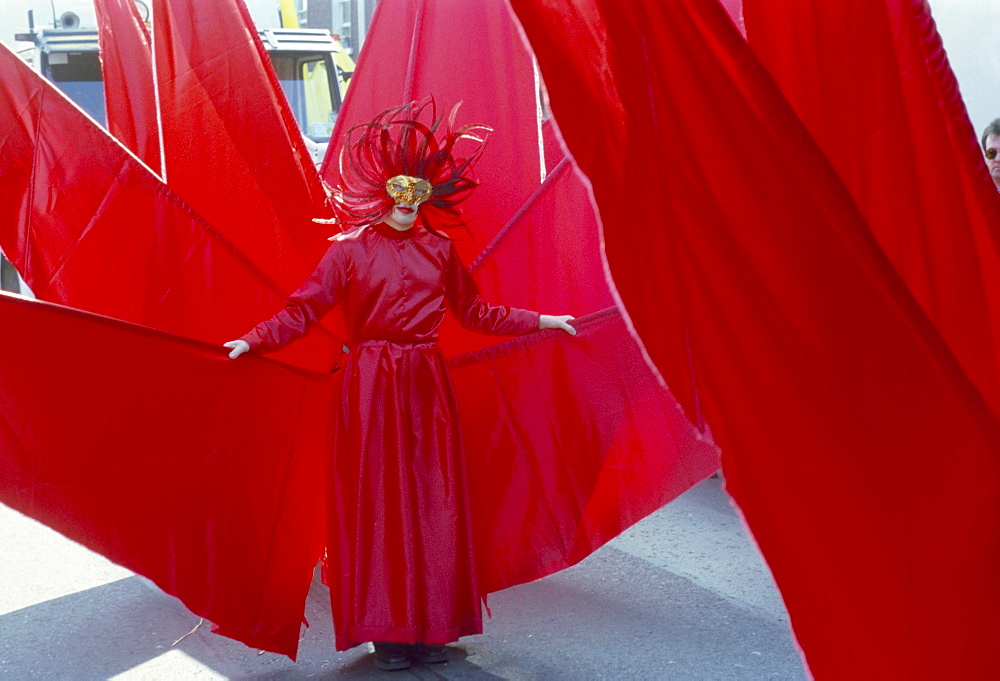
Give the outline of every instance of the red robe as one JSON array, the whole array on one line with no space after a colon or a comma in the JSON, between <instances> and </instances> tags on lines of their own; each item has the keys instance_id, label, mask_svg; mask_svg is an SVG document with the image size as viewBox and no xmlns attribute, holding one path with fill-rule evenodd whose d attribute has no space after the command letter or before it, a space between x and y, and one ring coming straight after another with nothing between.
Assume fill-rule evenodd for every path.
<instances>
[{"instance_id":1,"label":"red robe","mask_svg":"<svg viewBox=\"0 0 1000 681\"><path fill-rule=\"evenodd\" d=\"M436 338L447 305L466 328L491 334L512 335L538 330L538 313L483 303L475 284L459 260L452 243L416 226L402 233L383 223L338 236L310 278L291 296L285 308L243 337L256 351L274 351L306 333L315 322L336 305L343 306L351 352L345 367L329 486L328 575L339 651L366 641L446 643L482 631L479 588L476 578L471 520L456 400Z\"/></svg>"}]
</instances>

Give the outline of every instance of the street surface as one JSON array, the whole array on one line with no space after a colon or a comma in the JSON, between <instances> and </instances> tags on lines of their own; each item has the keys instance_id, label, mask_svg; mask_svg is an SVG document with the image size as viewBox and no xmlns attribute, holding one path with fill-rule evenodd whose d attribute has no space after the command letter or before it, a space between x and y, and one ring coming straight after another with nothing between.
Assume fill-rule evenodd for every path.
<instances>
[{"instance_id":1,"label":"street surface","mask_svg":"<svg viewBox=\"0 0 1000 681\"><path fill-rule=\"evenodd\" d=\"M485 634L464 639L453 648L450 663L389 673L374 669L369 645L338 654L333 648L326 590L316 578L306 607L311 627L304 633L297 664L280 655L259 652L210 633L208 625L173 645L199 622L197 617L148 582L0 505L0 679L149 680L423 679L584 680L594 679L719 680L807 679L789 631L787 615L770 575L716 479L710 479L630 530L579 565L551 577L492 595L488 601L494 617L485 621Z\"/></svg>"}]
</instances>

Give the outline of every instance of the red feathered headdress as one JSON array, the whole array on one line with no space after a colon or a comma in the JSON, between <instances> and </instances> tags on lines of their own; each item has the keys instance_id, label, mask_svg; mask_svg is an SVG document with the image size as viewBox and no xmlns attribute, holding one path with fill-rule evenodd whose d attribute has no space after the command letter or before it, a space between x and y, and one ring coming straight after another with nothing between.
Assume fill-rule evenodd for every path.
<instances>
[{"instance_id":1,"label":"red feathered headdress","mask_svg":"<svg viewBox=\"0 0 1000 681\"><path fill-rule=\"evenodd\" d=\"M445 117L438 117L434 100L429 98L384 111L370 122L351 128L340 154L340 186L332 190L331 195L338 223L354 226L378 223L391 212L395 201L386 193L386 181L395 176L404 175L427 180L432 186L431 198L421 205L419 218L429 231L443 237L436 229L455 227L464 224L457 204L464 200L478 184L470 176L472 165L482 152L491 128L480 125L454 126L460 102L451 109L445 130L437 137Z\"/></svg>"}]
</instances>

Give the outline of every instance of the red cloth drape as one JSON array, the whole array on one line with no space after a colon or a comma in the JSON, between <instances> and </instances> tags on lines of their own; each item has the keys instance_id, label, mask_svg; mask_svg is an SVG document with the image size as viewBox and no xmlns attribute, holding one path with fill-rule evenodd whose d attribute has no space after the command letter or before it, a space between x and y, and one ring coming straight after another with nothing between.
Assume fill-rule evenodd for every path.
<instances>
[{"instance_id":1,"label":"red cloth drape","mask_svg":"<svg viewBox=\"0 0 1000 681\"><path fill-rule=\"evenodd\" d=\"M325 250L331 227L312 223L312 218L329 216L318 175L270 61L243 2L196 2L192 0L157 0L153 3L155 60L168 185L249 259L290 292L304 280Z\"/></svg>"},{"instance_id":2,"label":"red cloth drape","mask_svg":"<svg viewBox=\"0 0 1000 681\"><path fill-rule=\"evenodd\" d=\"M7 48L0 47L0 63L4 77L0 83L0 129L4 129L0 159L0 244L38 297L209 342L223 341L257 321L262 299L276 306L282 294L268 283L268 278L252 266L133 157Z\"/></svg>"},{"instance_id":3,"label":"red cloth drape","mask_svg":"<svg viewBox=\"0 0 1000 681\"><path fill-rule=\"evenodd\" d=\"M502 230L471 265L486 298L532 309L558 309L576 315L577 336L570 338L557 331L526 336L456 357L450 363L461 410L475 523L477 556L483 590L491 591L538 578L578 562L626 528L668 502L718 469L718 449L688 421L673 395L656 381L617 311L602 265L599 227L588 189L569 159L561 161L516 217Z\"/></svg>"},{"instance_id":4,"label":"red cloth drape","mask_svg":"<svg viewBox=\"0 0 1000 681\"><path fill-rule=\"evenodd\" d=\"M0 500L151 580L218 626L218 632L257 647L295 657L305 599L322 546L324 529L323 475L329 444L328 422L334 379L258 358L233 363L214 347L42 302L0 294L0 312L5 324L0 344Z\"/></svg>"},{"instance_id":5,"label":"red cloth drape","mask_svg":"<svg viewBox=\"0 0 1000 681\"><path fill-rule=\"evenodd\" d=\"M980 149L925 0L851 0L835 3L745 0L750 44L850 191L881 246L978 387L1000 414L1000 198L987 172Z\"/></svg>"},{"instance_id":6,"label":"red cloth drape","mask_svg":"<svg viewBox=\"0 0 1000 681\"><path fill-rule=\"evenodd\" d=\"M4 76L0 84L0 149L0 245L38 297L212 343L220 343L238 336L281 306L288 292L185 204L152 173L7 48L0 46L0 64ZM340 342L330 334L317 334L282 354L284 361L325 370L334 364Z\"/></svg>"},{"instance_id":7,"label":"red cloth drape","mask_svg":"<svg viewBox=\"0 0 1000 681\"><path fill-rule=\"evenodd\" d=\"M536 310L558 310L577 317L615 306L611 290L604 273L600 249L599 223L588 190L571 161L565 158L552 169L545 181L513 220L470 265L487 299L502 300L513 306Z\"/></svg>"},{"instance_id":8,"label":"red cloth drape","mask_svg":"<svg viewBox=\"0 0 1000 681\"><path fill-rule=\"evenodd\" d=\"M997 419L880 248L843 184L716 1L620 3L607 0L513 1L535 51L566 143L594 187L610 272L642 346L691 414L701 406L722 449L728 485L774 573L811 672L823 679L985 678L995 665L981 654L998 636L1000 517ZM987 313L966 300L967 314Z\"/></svg>"},{"instance_id":9,"label":"red cloth drape","mask_svg":"<svg viewBox=\"0 0 1000 681\"><path fill-rule=\"evenodd\" d=\"M95 0L94 7L97 18L108 129L111 134L131 150L156 173L161 172L161 158L151 49L148 31L139 14L137 5L130 0Z\"/></svg>"},{"instance_id":10,"label":"red cloth drape","mask_svg":"<svg viewBox=\"0 0 1000 681\"><path fill-rule=\"evenodd\" d=\"M453 359L449 364L461 410L480 589L490 592L545 576L579 562L628 527L664 505L719 468L718 449L693 427L672 395L659 384L643 362L640 351L616 309L611 309L577 318L578 335L570 337L557 330L529 335Z\"/></svg>"}]
</instances>

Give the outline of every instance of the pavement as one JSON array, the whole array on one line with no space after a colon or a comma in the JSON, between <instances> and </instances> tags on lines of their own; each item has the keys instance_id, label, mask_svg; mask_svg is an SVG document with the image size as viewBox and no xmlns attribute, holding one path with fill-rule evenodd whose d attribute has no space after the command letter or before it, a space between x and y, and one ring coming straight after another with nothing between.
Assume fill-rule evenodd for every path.
<instances>
[{"instance_id":1,"label":"pavement","mask_svg":"<svg viewBox=\"0 0 1000 681\"><path fill-rule=\"evenodd\" d=\"M305 611L311 627L304 631L297 663L210 633L207 622L185 638L200 620L152 584L4 506L0 512L0 679L143 680L185 679L237 679L270 680L322 679L587 680L593 679L708 680L808 679L792 638L786 612L770 574L717 479L711 478L637 525L580 564L548 578L491 595L483 635L464 638L453 646L449 663L414 667L407 671L381 672L373 667L370 645L339 653L334 650L326 589L316 578Z\"/></svg>"}]
</instances>

